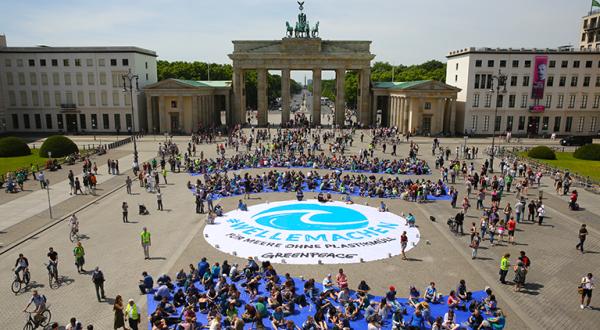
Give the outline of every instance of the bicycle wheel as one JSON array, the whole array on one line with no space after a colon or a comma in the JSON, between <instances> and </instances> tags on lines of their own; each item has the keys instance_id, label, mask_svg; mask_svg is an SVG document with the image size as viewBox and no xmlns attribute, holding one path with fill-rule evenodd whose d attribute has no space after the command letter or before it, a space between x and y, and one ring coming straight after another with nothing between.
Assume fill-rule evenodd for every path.
<instances>
[{"instance_id":1,"label":"bicycle wheel","mask_svg":"<svg viewBox=\"0 0 600 330\"><path fill-rule=\"evenodd\" d=\"M29 284L30 280L30 275L29 271L28 271L23 274L24 283L27 284L25 285Z\"/></svg>"},{"instance_id":2,"label":"bicycle wheel","mask_svg":"<svg viewBox=\"0 0 600 330\"><path fill-rule=\"evenodd\" d=\"M31 321L28 321L23 328L23 330L33 330L34 328L34 326Z\"/></svg>"},{"instance_id":3,"label":"bicycle wheel","mask_svg":"<svg viewBox=\"0 0 600 330\"><path fill-rule=\"evenodd\" d=\"M76 234L72 231L71 230L69 237L69 238L71 242L75 242L76 238Z\"/></svg>"},{"instance_id":4,"label":"bicycle wheel","mask_svg":"<svg viewBox=\"0 0 600 330\"><path fill-rule=\"evenodd\" d=\"M16 294L21 290L21 285L22 285L20 281L16 279L12 282L11 288L12 292Z\"/></svg>"},{"instance_id":5,"label":"bicycle wheel","mask_svg":"<svg viewBox=\"0 0 600 330\"><path fill-rule=\"evenodd\" d=\"M39 324L43 327L41 328L43 328L47 327L50 323L51 319L51 314L50 310L46 309L42 314L43 318L44 316L44 321Z\"/></svg>"}]
</instances>

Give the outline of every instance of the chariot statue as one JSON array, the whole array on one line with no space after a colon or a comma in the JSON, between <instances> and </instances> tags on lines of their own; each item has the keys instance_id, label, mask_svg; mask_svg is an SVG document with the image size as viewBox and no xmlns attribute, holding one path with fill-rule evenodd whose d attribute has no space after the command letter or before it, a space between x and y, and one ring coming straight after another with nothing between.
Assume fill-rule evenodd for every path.
<instances>
[{"instance_id":1,"label":"chariot statue","mask_svg":"<svg viewBox=\"0 0 600 330\"><path fill-rule=\"evenodd\" d=\"M319 35L319 22L316 23L315 28L311 29L305 13L303 13L303 9L304 1L298 1L300 13L298 15L298 20L293 27L287 20L286 23L286 37L289 38L317 38Z\"/></svg>"}]
</instances>

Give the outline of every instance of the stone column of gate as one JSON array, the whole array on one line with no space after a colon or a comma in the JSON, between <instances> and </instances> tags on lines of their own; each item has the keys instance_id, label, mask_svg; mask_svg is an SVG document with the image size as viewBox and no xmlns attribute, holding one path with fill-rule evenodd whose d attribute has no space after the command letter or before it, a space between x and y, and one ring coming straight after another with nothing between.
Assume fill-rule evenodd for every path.
<instances>
[{"instance_id":1,"label":"stone column of gate","mask_svg":"<svg viewBox=\"0 0 600 330\"><path fill-rule=\"evenodd\" d=\"M196 132L199 128L198 104L198 101L197 96L193 95L191 97L192 106L191 113L192 113L191 118L192 124L191 122L192 132Z\"/></svg>"},{"instance_id":2,"label":"stone column of gate","mask_svg":"<svg viewBox=\"0 0 600 330\"><path fill-rule=\"evenodd\" d=\"M335 114L335 120L334 124L340 127L344 126L345 116L345 67L340 69L336 69L336 91Z\"/></svg>"},{"instance_id":3,"label":"stone column of gate","mask_svg":"<svg viewBox=\"0 0 600 330\"><path fill-rule=\"evenodd\" d=\"M406 102L404 97L400 97L399 101L398 112L398 118L396 124L397 122L398 131L404 133L404 126L405 110L405 106Z\"/></svg>"},{"instance_id":4,"label":"stone column of gate","mask_svg":"<svg viewBox=\"0 0 600 330\"><path fill-rule=\"evenodd\" d=\"M154 134L153 113L152 97L150 95L146 95L146 112L148 128L148 131Z\"/></svg>"},{"instance_id":5,"label":"stone column of gate","mask_svg":"<svg viewBox=\"0 0 600 330\"><path fill-rule=\"evenodd\" d=\"M282 124L289 122L290 118L290 69L282 69L281 74L282 74L281 81L281 101L282 115L281 120Z\"/></svg>"},{"instance_id":6,"label":"stone column of gate","mask_svg":"<svg viewBox=\"0 0 600 330\"><path fill-rule=\"evenodd\" d=\"M238 68L234 68L233 73L233 105L231 113L231 124L234 125L241 124L245 123L246 119L246 99L244 93L244 74L243 70Z\"/></svg>"},{"instance_id":7,"label":"stone column of gate","mask_svg":"<svg viewBox=\"0 0 600 330\"><path fill-rule=\"evenodd\" d=\"M374 92L371 102L371 110L374 114L373 126L377 124L377 120L378 100L379 95L375 95L375 93ZM388 103L387 110L385 112L389 119L390 108ZM388 120L388 127L390 122ZM383 111L383 106L381 110ZM382 116L383 118L383 113Z\"/></svg>"},{"instance_id":8,"label":"stone column of gate","mask_svg":"<svg viewBox=\"0 0 600 330\"><path fill-rule=\"evenodd\" d=\"M456 99L454 98L452 98L450 102L451 102L450 111L450 125L449 129L451 134L453 134L455 133L456 121ZM495 120L494 123L495 125Z\"/></svg>"},{"instance_id":9,"label":"stone column of gate","mask_svg":"<svg viewBox=\"0 0 600 330\"><path fill-rule=\"evenodd\" d=\"M262 127L266 126L268 121L268 112L267 89L267 69L257 69L257 113L258 125Z\"/></svg>"},{"instance_id":10,"label":"stone column of gate","mask_svg":"<svg viewBox=\"0 0 600 330\"><path fill-rule=\"evenodd\" d=\"M321 125L321 102L322 90L321 86L322 74L320 67L319 69L313 69L312 77L313 79L313 85L312 118L312 123L315 127Z\"/></svg>"},{"instance_id":11,"label":"stone column of gate","mask_svg":"<svg viewBox=\"0 0 600 330\"><path fill-rule=\"evenodd\" d=\"M232 124L231 112L232 110L230 104L230 98L231 94L228 92L224 95L225 97L225 124L229 126L230 125Z\"/></svg>"},{"instance_id":12,"label":"stone column of gate","mask_svg":"<svg viewBox=\"0 0 600 330\"><path fill-rule=\"evenodd\" d=\"M360 76L359 84L360 94L360 98L358 104L359 116L358 121L366 127L370 126L374 122L372 117L376 116L376 109L370 109L370 76L371 72L370 68L364 68L359 72Z\"/></svg>"},{"instance_id":13,"label":"stone column of gate","mask_svg":"<svg viewBox=\"0 0 600 330\"><path fill-rule=\"evenodd\" d=\"M443 133L444 131L444 124L445 104L445 99L443 98L439 98L438 101L438 107L436 111L434 116L439 116L434 118L438 119L437 120L438 124L438 128L436 133Z\"/></svg>"},{"instance_id":14,"label":"stone column of gate","mask_svg":"<svg viewBox=\"0 0 600 330\"><path fill-rule=\"evenodd\" d=\"M168 130L167 122L166 117L165 106L164 101L165 103L165 97L163 96L159 96L158 106L159 116L159 125L156 129L160 132L167 132Z\"/></svg>"},{"instance_id":15,"label":"stone column of gate","mask_svg":"<svg viewBox=\"0 0 600 330\"><path fill-rule=\"evenodd\" d=\"M396 125L397 116L396 111L396 105L397 101L396 97L390 95L389 98L390 107L388 107L387 116L386 114L387 120L387 126L391 128L392 127ZM374 110L377 111L377 109Z\"/></svg>"},{"instance_id":16,"label":"stone column of gate","mask_svg":"<svg viewBox=\"0 0 600 330\"><path fill-rule=\"evenodd\" d=\"M412 110L411 105L411 101L410 97L406 97L404 100L404 114L403 123L404 133L407 134L410 130L410 113Z\"/></svg>"}]
</instances>

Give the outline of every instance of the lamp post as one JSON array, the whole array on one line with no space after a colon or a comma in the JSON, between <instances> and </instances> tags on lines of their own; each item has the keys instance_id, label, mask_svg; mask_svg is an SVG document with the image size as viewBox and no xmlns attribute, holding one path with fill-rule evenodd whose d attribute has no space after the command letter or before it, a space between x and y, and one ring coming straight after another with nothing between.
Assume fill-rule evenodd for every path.
<instances>
[{"instance_id":1,"label":"lamp post","mask_svg":"<svg viewBox=\"0 0 600 330\"><path fill-rule=\"evenodd\" d=\"M130 92L131 114L131 138L133 142L134 150L134 167L138 165L138 154L136 140L134 133L135 126L134 113L134 108L133 95L134 87L136 92L139 91L138 81L139 77L138 75L134 75L129 68L127 75L122 75L123 83L123 92ZM134 85L134 79L135 81L135 88ZM129 85L126 83L129 82Z\"/></svg>"},{"instance_id":2,"label":"lamp post","mask_svg":"<svg viewBox=\"0 0 600 330\"><path fill-rule=\"evenodd\" d=\"M494 115L492 147L490 154L490 163L489 172L492 173L494 172L493 166L495 153L495 145L496 125L496 121L498 110L498 100L501 92L502 94L506 93L506 82L508 77L499 70L497 75L492 76L492 85L490 91L492 93L494 93L494 81L496 81L495 91L496 95L496 103Z\"/></svg>"},{"instance_id":3,"label":"lamp post","mask_svg":"<svg viewBox=\"0 0 600 330\"><path fill-rule=\"evenodd\" d=\"M49 179L46 179L44 185L45 183L45 188L47 192L47 197L49 209L49 214L51 220L53 217L52 213L52 209L50 197L50 189L49 185L50 183Z\"/></svg>"}]
</instances>

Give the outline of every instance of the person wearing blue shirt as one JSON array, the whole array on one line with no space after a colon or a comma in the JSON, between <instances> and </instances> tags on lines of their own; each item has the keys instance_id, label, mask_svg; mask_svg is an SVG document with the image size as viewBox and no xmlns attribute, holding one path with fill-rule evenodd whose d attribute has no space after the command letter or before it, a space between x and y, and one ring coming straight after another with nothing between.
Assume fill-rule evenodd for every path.
<instances>
[{"instance_id":1,"label":"person wearing blue shirt","mask_svg":"<svg viewBox=\"0 0 600 330\"><path fill-rule=\"evenodd\" d=\"M209 263L207 262L205 257L203 257L197 266L198 266L198 275L201 279L203 277L204 273L208 271L210 267Z\"/></svg>"},{"instance_id":2,"label":"person wearing blue shirt","mask_svg":"<svg viewBox=\"0 0 600 330\"><path fill-rule=\"evenodd\" d=\"M239 200L238 205L238 209L242 211L248 211L247 206L242 200Z\"/></svg>"},{"instance_id":3,"label":"person wearing blue shirt","mask_svg":"<svg viewBox=\"0 0 600 330\"><path fill-rule=\"evenodd\" d=\"M152 277L145 271L142 274L143 278L144 279L140 280L139 288L142 294L145 294L152 290L154 282Z\"/></svg>"},{"instance_id":4,"label":"person wearing blue shirt","mask_svg":"<svg viewBox=\"0 0 600 330\"><path fill-rule=\"evenodd\" d=\"M412 329L424 329L425 327L425 321L419 309L416 309L414 314L413 314L409 323L409 327Z\"/></svg>"},{"instance_id":5,"label":"person wearing blue shirt","mask_svg":"<svg viewBox=\"0 0 600 330\"><path fill-rule=\"evenodd\" d=\"M168 300L170 297L170 293L169 289L166 285L162 285L160 286L159 286L154 296L154 299L158 301L160 301L164 298L166 298Z\"/></svg>"},{"instance_id":6,"label":"person wearing blue shirt","mask_svg":"<svg viewBox=\"0 0 600 330\"><path fill-rule=\"evenodd\" d=\"M213 279L217 279L219 276L221 270L220 266L218 262L217 262L212 266L211 271L212 277Z\"/></svg>"}]
</instances>

